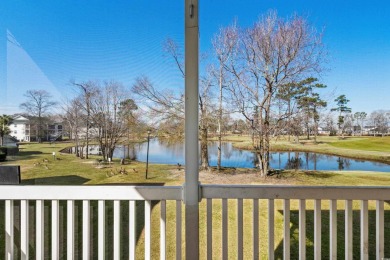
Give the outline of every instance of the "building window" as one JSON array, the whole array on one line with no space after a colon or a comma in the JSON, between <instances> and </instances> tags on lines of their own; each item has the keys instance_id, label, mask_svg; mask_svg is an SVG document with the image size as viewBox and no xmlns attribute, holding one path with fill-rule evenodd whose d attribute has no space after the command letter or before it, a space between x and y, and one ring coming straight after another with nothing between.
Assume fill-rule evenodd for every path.
<instances>
[{"instance_id":1,"label":"building window","mask_svg":"<svg viewBox=\"0 0 390 260\"><path fill-rule=\"evenodd\" d=\"M15 123L14 125L15 129L17 126Z\"/></svg>"},{"instance_id":2,"label":"building window","mask_svg":"<svg viewBox=\"0 0 390 260\"><path fill-rule=\"evenodd\" d=\"M17 131L15 129L14 134L17 134Z\"/></svg>"}]
</instances>

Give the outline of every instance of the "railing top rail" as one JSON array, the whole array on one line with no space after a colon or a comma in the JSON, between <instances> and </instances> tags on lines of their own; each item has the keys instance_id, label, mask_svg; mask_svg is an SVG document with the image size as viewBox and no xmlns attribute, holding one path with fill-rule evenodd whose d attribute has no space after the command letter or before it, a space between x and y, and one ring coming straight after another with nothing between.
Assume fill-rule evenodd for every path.
<instances>
[{"instance_id":1,"label":"railing top rail","mask_svg":"<svg viewBox=\"0 0 390 260\"><path fill-rule=\"evenodd\" d=\"M182 200L182 186L136 186L114 185L86 185L82 186L20 185L0 185L0 200L74 200ZM218 199L222 198L233 199L241 198L242 199L323 199L356 200L390 200L390 186L306 186L284 185L201 185L201 194L202 198L211 198Z\"/></svg>"},{"instance_id":2,"label":"railing top rail","mask_svg":"<svg viewBox=\"0 0 390 260\"><path fill-rule=\"evenodd\" d=\"M70 186L44 185L0 185L0 200L52 200L181 200L182 196L182 186L135 186L113 185L98 185Z\"/></svg>"},{"instance_id":3,"label":"railing top rail","mask_svg":"<svg viewBox=\"0 0 390 260\"><path fill-rule=\"evenodd\" d=\"M284 185L202 185L202 198L220 198L235 199L239 198L246 199L323 199L366 200L390 200L390 186L306 186Z\"/></svg>"}]
</instances>

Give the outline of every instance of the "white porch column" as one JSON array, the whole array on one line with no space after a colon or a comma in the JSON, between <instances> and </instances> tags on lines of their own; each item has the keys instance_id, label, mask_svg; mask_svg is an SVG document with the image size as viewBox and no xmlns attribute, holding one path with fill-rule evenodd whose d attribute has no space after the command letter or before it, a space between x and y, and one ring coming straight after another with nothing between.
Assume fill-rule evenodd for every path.
<instances>
[{"instance_id":1,"label":"white porch column","mask_svg":"<svg viewBox=\"0 0 390 260\"><path fill-rule=\"evenodd\" d=\"M199 259L199 209L198 202L199 193L198 174L199 166L198 149L198 77L198 44L199 38L198 15L198 0L185 0L185 183L184 192L185 214L185 223L186 259Z\"/></svg>"}]
</instances>

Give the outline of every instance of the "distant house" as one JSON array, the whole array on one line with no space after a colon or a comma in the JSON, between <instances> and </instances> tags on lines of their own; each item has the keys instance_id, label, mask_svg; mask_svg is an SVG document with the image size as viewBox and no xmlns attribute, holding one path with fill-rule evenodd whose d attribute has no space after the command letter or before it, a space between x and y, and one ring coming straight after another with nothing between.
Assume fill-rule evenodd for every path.
<instances>
[{"instance_id":1,"label":"distant house","mask_svg":"<svg viewBox=\"0 0 390 260\"><path fill-rule=\"evenodd\" d=\"M57 140L58 139L62 137L63 131L63 127L62 123L56 122L54 122L50 124L47 124L46 139L46 140L51 141Z\"/></svg>"},{"instance_id":2,"label":"distant house","mask_svg":"<svg viewBox=\"0 0 390 260\"><path fill-rule=\"evenodd\" d=\"M84 139L86 138L87 128L85 127L79 127L78 130L77 134L73 132L70 134L70 138L75 139L76 139L76 137L80 139ZM88 131L89 138L96 138L98 137L99 129L95 127L90 127Z\"/></svg>"},{"instance_id":3,"label":"distant house","mask_svg":"<svg viewBox=\"0 0 390 260\"><path fill-rule=\"evenodd\" d=\"M378 129L374 126L364 126L363 129L362 134L365 135L373 135L378 133Z\"/></svg>"},{"instance_id":4,"label":"distant house","mask_svg":"<svg viewBox=\"0 0 390 260\"><path fill-rule=\"evenodd\" d=\"M319 135L330 135L330 132L332 132L328 129L320 127L318 127L318 131L317 129Z\"/></svg>"},{"instance_id":5,"label":"distant house","mask_svg":"<svg viewBox=\"0 0 390 260\"><path fill-rule=\"evenodd\" d=\"M21 115L14 115L12 123L9 127L11 131L10 135L16 139L21 142L25 142L36 141L38 140L37 133L37 128L32 117ZM45 120L48 121L44 125L43 133L41 137L44 141L51 141L56 140L62 137L63 131L63 127L62 122L54 122L49 120Z\"/></svg>"}]
</instances>

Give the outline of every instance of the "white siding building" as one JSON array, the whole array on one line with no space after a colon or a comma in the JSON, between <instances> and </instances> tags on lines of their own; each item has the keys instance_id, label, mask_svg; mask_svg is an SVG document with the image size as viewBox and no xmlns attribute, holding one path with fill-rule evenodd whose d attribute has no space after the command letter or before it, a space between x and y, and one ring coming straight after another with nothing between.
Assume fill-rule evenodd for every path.
<instances>
[{"instance_id":1,"label":"white siding building","mask_svg":"<svg viewBox=\"0 0 390 260\"><path fill-rule=\"evenodd\" d=\"M37 141L37 133L36 127L34 127L28 118L21 115L17 115L13 117L12 123L9 127L11 131L10 136L15 137L18 141L23 142ZM61 137L63 133L63 128L61 123L53 122L44 125L43 130L42 137L41 135L42 140L49 141L55 140Z\"/></svg>"},{"instance_id":2,"label":"white siding building","mask_svg":"<svg viewBox=\"0 0 390 260\"><path fill-rule=\"evenodd\" d=\"M47 141L51 141L55 140L59 137L62 136L63 132L63 127L61 123L52 123L47 125L46 135L46 139Z\"/></svg>"},{"instance_id":3,"label":"white siding building","mask_svg":"<svg viewBox=\"0 0 390 260\"><path fill-rule=\"evenodd\" d=\"M12 123L9 127L11 131L10 136L16 137L15 138L19 141L25 141L29 142L30 140L30 123L29 119L20 115L18 115L14 117Z\"/></svg>"}]
</instances>

